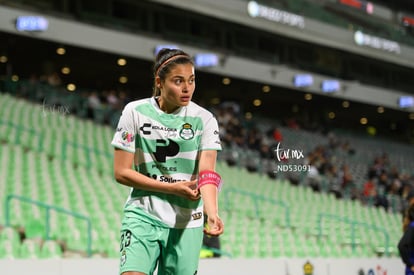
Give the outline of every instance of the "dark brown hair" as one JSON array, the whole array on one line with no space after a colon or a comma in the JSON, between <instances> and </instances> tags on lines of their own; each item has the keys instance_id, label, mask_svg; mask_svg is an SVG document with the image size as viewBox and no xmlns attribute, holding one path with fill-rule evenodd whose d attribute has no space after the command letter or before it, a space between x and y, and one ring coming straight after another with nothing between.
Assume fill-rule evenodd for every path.
<instances>
[{"instance_id":1,"label":"dark brown hair","mask_svg":"<svg viewBox=\"0 0 414 275\"><path fill-rule=\"evenodd\" d=\"M160 77L161 81L164 81L166 76L170 71L176 64L186 64L190 63L190 64L194 65L193 61L190 55L179 49L174 49L162 48L158 53L155 60L153 68L154 83L153 92L153 96L157 96L160 95L160 90L157 86L155 82L156 77Z\"/></svg>"}]
</instances>

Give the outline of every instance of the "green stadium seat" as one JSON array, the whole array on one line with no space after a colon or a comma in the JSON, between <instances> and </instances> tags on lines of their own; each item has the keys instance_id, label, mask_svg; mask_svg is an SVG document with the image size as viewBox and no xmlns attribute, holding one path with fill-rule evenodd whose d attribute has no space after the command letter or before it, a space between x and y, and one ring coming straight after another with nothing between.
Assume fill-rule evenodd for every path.
<instances>
[{"instance_id":1,"label":"green stadium seat","mask_svg":"<svg viewBox=\"0 0 414 275\"><path fill-rule=\"evenodd\" d=\"M17 229L16 229L12 227L3 227L5 228L0 229L0 240L9 242L13 245L16 246L20 244L20 235Z\"/></svg>"},{"instance_id":2,"label":"green stadium seat","mask_svg":"<svg viewBox=\"0 0 414 275\"><path fill-rule=\"evenodd\" d=\"M34 238L38 238L41 239L45 237L45 222L39 219L35 219L31 218L26 221L24 226L25 228L26 237L30 239Z\"/></svg>"},{"instance_id":3,"label":"green stadium seat","mask_svg":"<svg viewBox=\"0 0 414 275\"><path fill-rule=\"evenodd\" d=\"M17 243L12 241L13 240L5 239L0 239L0 260L3 259L15 259L20 258L19 252L20 242Z\"/></svg>"},{"instance_id":4,"label":"green stadium seat","mask_svg":"<svg viewBox=\"0 0 414 275\"><path fill-rule=\"evenodd\" d=\"M40 258L62 258L63 256L63 252L61 247L59 243L54 240L47 240L43 242L40 253Z\"/></svg>"},{"instance_id":5,"label":"green stadium seat","mask_svg":"<svg viewBox=\"0 0 414 275\"><path fill-rule=\"evenodd\" d=\"M40 252L41 250L39 240L27 239L25 239L20 246L19 253L20 258L27 259L36 259L40 258Z\"/></svg>"}]
</instances>

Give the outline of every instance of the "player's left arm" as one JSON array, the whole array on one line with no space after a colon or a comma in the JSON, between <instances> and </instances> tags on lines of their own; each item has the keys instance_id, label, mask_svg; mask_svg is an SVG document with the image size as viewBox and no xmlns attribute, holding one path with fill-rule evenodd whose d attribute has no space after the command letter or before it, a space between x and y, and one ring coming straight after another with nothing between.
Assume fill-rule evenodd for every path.
<instances>
[{"instance_id":1,"label":"player's left arm","mask_svg":"<svg viewBox=\"0 0 414 275\"><path fill-rule=\"evenodd\" d=\"M207 225L205 228L205 232L210 235L217 236L223 233L224 229L224 225L221 219L218 214L219 211L218 200L219 185L217 181L201 185L199 188L204 205L204 211L207 216ZM216 176L220 176L215 172L216 161L217 157L217 150L205 150L201 152L199 162L199 184L202 176L204 175L208 177L213 177L211 181L216 181Z\"/></svg>"}]
</instances>

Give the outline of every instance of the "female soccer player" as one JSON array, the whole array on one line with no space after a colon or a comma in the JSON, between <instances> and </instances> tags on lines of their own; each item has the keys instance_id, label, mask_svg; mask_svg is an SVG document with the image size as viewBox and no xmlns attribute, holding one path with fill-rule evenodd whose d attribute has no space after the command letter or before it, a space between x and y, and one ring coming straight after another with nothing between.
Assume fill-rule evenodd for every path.
<instances>
[{"instance_id":1,"label":"female soccer player","mask_svg":"<svg viewBox=\"0 0 414 275\"><path fill-rule=\"evenodd\" d=\"M195 90L195 71L193 61L187 53L177 49L163 49L158 53L154 65L154 93L152 97L131 102L125 106L112 141L114 148L114 178L121 184L131 187L131 191L124 208L124 216L121 228L120 261L120 275L150 275L157 268L159 274L193 275L197 273L200 252L203 236L203 218L207 215L206 233L215 236L223 233L224 225L218 214L218 193L222 177L215 171L217 151L221 150L217 121L211 113L192 101L192 96Z\"/></svg>"}]
</instances>

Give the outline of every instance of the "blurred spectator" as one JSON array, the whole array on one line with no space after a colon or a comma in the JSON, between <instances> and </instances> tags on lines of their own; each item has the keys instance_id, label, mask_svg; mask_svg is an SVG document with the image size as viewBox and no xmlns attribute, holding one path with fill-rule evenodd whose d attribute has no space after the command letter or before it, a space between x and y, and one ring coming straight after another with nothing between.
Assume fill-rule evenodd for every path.
<instances>
[{"instance_id":1,"label":"blurred spectator","mask_svg":"<svg viewBox=\"0 0 414 275\"><path fill-rule=\"evenodd\" d=\"M340 146L340 142L336 134L332 132L329 132L327 136L328 138L328 143L329 147L331 150L335 150L336 148Z\"/></svg>"},{"instance_id":2,"label":"blurred spectator","mask_svg":"<svg viewBox=\"0 0 414 275\"><path fill-rule=\"evenodd\" d=\"M53 72L47 76L47 82L50 86L54 87L58 87L62 85L62 81L58 73L57 72Z\"/></svg>"},{"instance_id":3,"label":"blurred spectator","mask_svg":"<svg viewBox=\"0 0 414 275\"><path fill-rule=\"evenodd\" d=\"M120 101L115 90L111 89L111 90L107 92L106 97L106 102L111 109L114 110L119 108L119 103Z\"/></svg>"},{"instance_id":4,"label":"blurred spectator","mask_svg":"<svg viewBox=\"0 0 414 275\"><path fill-rule=\"evenodd\" d=\"M283 141L283 137L282 133L278 127L276 127L270 130L270 134L273 139L276 143L282 142Z\"/></svg>"},{"instance_id":5,"label":"blurred spectator","mask_svg":"<svg viewBox=\"0 0 414 275\"><path fill-rule=\"evenodd\" d=\"M262 142L260 145L259 154L262 159L272 159L274 158L274 154L271 149L271 148L268 143L269 142L263 141Z\"/></svg>"},{"instance_id":6,"label":"blurred spectator","mask_svg":"<svg viewBox=\"0 0 414 275\"><path fill-rule=\"evenodd\" d=\"M400 177L400 172L399 172L397 167L396 166L392 166L388 173L388 176L390 180L397 179L401 178Z\"/></svg>"},{"instance_id":7,"label":"blurred spectator","mask_svg":"<svg viewBox=\"0 0 414 275\"><path fill-rule=\"evenodd\" d=\"M371 205L374 205L377 194L375 179L375 177L374 176L370 176L367 181L363 184L362 197L362 199L363 203Z\"/></svg>"},{"instance_id":8,"label":"blurred spectator","mask_svg":"<svg viewBox=\"0 0 414 275\"><path fill-rule=\"evenodd\" d=\"M117 109L119 110L122 110L124 106L128 104L132 99L131 99L126 91L121 90L119 93L118 98L119 96L118 105Z\"/></svg>"},{"instance_id":9,"label":"blurred spectator","mask_svg":"<svg viewBox=\"0 0 414 275\"><path fill-rule=\"evenodd\" d=\"M255 127L251 128L253 129L248 130L247 135L247 148L248 148L252 150L259 151L261 146L262 141L262 137L260 131Z\"/></svg>"},{"instance_id":10,"label":"blurred spectator","mask_svg":"<svg viewBox=\"0 0 414 275\"><path fill-rule=\"evenodd\" d=\"M344 152L350 155L356 154L355 153L355 149L351 147L350 143L348 142L350 141L346 141L342 143L341 147Z\"/></svg>"},{"instance_id":11,"label":"blurred spectator","mask_svg":"<svg viewBox=\"0 0 414 275\"><path fill-rule=\"evenodd\" d=\"M388 177L388 173L387 175L386 171L383 171L378 178L378 188L382 190L384 190L384 192L388 192L390 188L390 183Z\"/></svg>"},{"instance_id":12,"label":"blurred spectator","mask_svg":"<svg viewBox=\"0 0 414 275\"><path fill-rule=\"evenodd\" d=\"M328 164L330 165L326 165L323 174L328 185L324 187L328 192L334 194L336 198L342 198L342 191L340 187L340 183L338 181L338 174L337 167L332 164Z\"/></svg>"},{"instance_id":13,"label":"blurred spectator","mask_svg":"<svg viewBox=\"0 0 414 275\"><path fill-rule=\"evenodd\" d=\"M374 160L373 164L369 167L368 174L368 178L377 177L379 177L384 171L385 173L384 163L383 159L380 157L376 157Z\"/></svg>"},{"instance_id":14,"label":"blurred spectator","mask_svg":"<svg viewBox=\"0 0 414 275\"><path fill-rule=\"evenodd\" d=\"M297 122L296 118L292 117L287 119L286 118L286 123L287 127L291 128L292 129L300 129L300 127L298 123Z\"/></svg>"},{"instance_id":15,"label":"blurred spectator","mask_svg":"<svg viewBox=\"0 0 414 275\"><path fill-rule=\"evenodd\" d=\"M406 184L403 189L402 196L406 203L405 204L406 208L410 205L414 205L414 186L411 184Z\"/></svg>"},{"instance_id":16,"label":"blurred spectator","mask_svg":"<svg viewBox=\"0 0 414 275\"><path fill-rule=\"evenodd\" d=\"M30 100L36 101L38 97L39 84L39 80L37 75L33 73L34 74L31 74L27 82L27 85L22 85L21 90L21 96Z\"/></svg>"},{"instance_id":17,"label":"blurred spectator","mask_svg":"<svg viewBox=\"0 0 414 275\"><path fill-rule=\"evenodd\" d=\"M95 111L96 110L102 109L103 105L100 98L99 97L97 92L95 91L91 91L93 92L90 92L87 99L88 103L87 107L88 109L88 117L93 119Z\"/></svg>"},{"instance_id":18,"label":"blurred spectator","mask_svg":"<svg viewBox=\"0 0 414 275\"><path fill-rule=\"evenodd\" d=\"M350 191L352 190L354 186L354 182L353 177L348 165L347 164L343 164L345 165L342 165L342 168L339 173L339 177L340 183L342 190Z\"/></svg>"},{"instance_id":19,"label":"blurred spectator","mask_svg":"<svg viewBox=\"0 0 414 275\"><path fill-rule=\"evenodd\" d=\"M315 165L315 161L313 158L309 163L309 170L307 171L306 178L306 183L311 187L313 191L318 192L322 191L321 190L321 180L319 172Z\"/></svg>"},{"instance_id":20,"label":"blurred spectator","mask_svg":"<svg viewBox=\"0 0 414 275\"><path fill-rule=\"evenodd\" d=\"M100 98L99 97L97 92L96 91L92 91L88 96L88 107L95 109L96 108L100 108L102 107L102 103Z\"/></svg>"},{"instance_id":21,"label":"blurred spectator","mask_svg":"<svg viewBox=\"0 0 414 275\"><path fill-rule=\"evenodd\" d=\"M401 181L397 179L394 179L391 183L388 191L387 192L387 200L389 201L390 205L392 211L397 213L402 211L405 207L404 201L401 195L400 194L402 187Z\"/></svg>"},{"instance_id":22,"label":"blurred spectator","mask_svg":"<svg viewBox=\"0 0 414 275\"><path fill-rule=\"evenodd\" d=\"M378 190L377 183L375 179L375 177L370 177L364 184L363 189L363 193L362 202L366 204L371 206L372 205L378 207L383 207L387 210L389 206L388 201L386 197L384 192L381 191L383 190Z\"/></svg>"}]
</instances>

